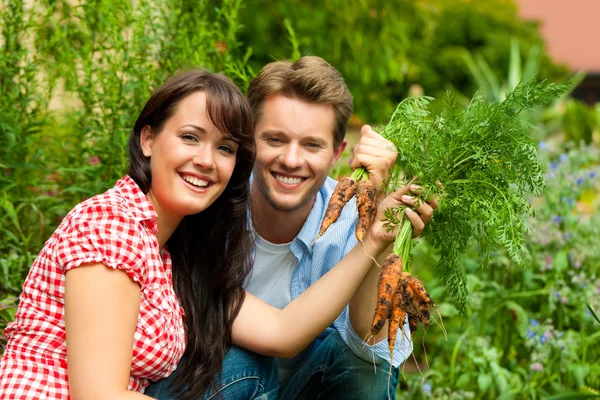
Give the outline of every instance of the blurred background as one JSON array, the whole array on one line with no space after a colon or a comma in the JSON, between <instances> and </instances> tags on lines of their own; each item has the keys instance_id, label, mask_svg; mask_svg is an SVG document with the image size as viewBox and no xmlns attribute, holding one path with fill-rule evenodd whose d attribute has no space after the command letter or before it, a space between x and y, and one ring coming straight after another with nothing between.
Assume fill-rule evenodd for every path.
<instances>
[{"instance_id":1,"label":"blurred background","mask_svg":"<svg viewBox=\"0 0 600 400\"><path fill-rule=\"evenodd\" d=\"M89 0L0 0L0 330L13 318L23 280L46 239L75 204L112 186L125 172L127 161L125 148L130 129L149 94L177 70L200 66L227 74L243 89L264 64L277 59L293 59L309 54L321 56L341 71L355 98L355 110L348 135L351 147L363 122L382 127L398 102L409 96L427 95L438 98L449 90L466 106L475 94L499 102L520 82L536 75L538 79L574 84L571 92L555 103L529 114L532 141L536 142L545 171L547 188L543 197L531 199L538 216L530 221L531 234L527 238L527 268L516 268L501 250L496 253L488 269L479 268L478 250L474 245L462 262L469 276L469 314L458 315L436 275L436 255L424 240L417 245L413 273L421 278L439 307L448 333L446 340L437 324L415 334L414 357L405 362L397 398L430 399L539 399L598 398L600 383L600 283L599 145L600 137L600 3L596 0L327 0L260 1L256 0ZM330 173L335 177L349 175L348 153Z\"/></svg>"}]
</instances>

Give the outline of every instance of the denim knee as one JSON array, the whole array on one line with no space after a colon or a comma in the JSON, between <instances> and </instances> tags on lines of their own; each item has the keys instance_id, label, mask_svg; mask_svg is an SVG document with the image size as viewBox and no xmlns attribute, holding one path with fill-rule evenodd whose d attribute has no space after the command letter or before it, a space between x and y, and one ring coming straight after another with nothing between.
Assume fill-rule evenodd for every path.
<instances>
[{"instance_id":1,"label":"denim knee","mask_svg":"<svg viewBox=\"0 0 600 400\"><path fill-rule=\"evenodd\" d=\"M217 392L211 388L198 400L235 399L245 399L268 400L277 398L279 388L277 366L274 358L259 355L233 345L225 355L221 375L215 377ZM159 400L177 400L179 396L173 396L170 391L174 375L151 385L146 390L146 394Z\"/></svg>"}]
</instances>

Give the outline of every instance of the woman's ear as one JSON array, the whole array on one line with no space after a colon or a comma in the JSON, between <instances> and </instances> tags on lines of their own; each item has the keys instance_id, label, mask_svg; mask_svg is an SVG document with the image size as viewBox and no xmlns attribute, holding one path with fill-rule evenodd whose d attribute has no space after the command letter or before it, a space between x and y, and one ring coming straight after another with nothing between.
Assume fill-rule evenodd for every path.
<instances>
[{"instance_id":1,"label":"woman's ear","mask_svg":"<svg viewBox=\"0 0 600 400\"><path fill-rule=\"evenodd\" d=\"M142 151L145 157L150 157L151 155L151 147L153 139L153 134L152 134L150 126L146 125L147 126L143 127L140 135L140 143Z\"/></svg>"}]
</instances>

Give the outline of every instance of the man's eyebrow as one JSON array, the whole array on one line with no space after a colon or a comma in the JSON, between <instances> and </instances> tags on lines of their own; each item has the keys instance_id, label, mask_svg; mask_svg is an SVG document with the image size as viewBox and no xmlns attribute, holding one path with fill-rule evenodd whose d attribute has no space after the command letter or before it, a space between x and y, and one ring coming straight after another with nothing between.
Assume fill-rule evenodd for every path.
<instances>
[{"instance_id":1,"label":"man's eyebrow","mask_svg":"<svg viewBox=\"0 0 600 400\"><path fill-rule=\"evenodd\" d=\"M284 135L284 132L277 130L267 130L260 133L260 135L261 137L266 136L277 136Z\"/></svg>"},{"instance_id":2,"label":"man's eyebrow","mask_svg":"<svg viewBox=\"0 0 600 400\"><path fill-rule=\"evenodd\" d=\"M310 136L306 138L302 141L308 142L312 142L325 146L328 144L328 141L325 139L319 136Z\"/></svg>"}]
</instances>

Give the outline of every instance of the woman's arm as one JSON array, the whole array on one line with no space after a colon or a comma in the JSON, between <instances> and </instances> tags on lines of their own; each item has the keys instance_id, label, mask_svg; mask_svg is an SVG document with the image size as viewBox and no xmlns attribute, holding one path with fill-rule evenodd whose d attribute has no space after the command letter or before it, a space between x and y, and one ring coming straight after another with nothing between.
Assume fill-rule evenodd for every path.
<instances>
[{"instance_id":1,"label":"woman's arm","mask_svg":"<svg viewBox=\"0 0 600 400\"><path fill-rule=\"evenodd\" d=\"M65 293L65 319L67 343L68 373L70 396L72 400L91 400L150 399L150 397L127 390L131 367L134 335L140 308L140 287L123 270L113 270L99 263L80 266L66 272Z\"/></svg>"},{"instance_id":2,"label":"woman's arm","mask_svg":"<svg viewBox=\"0 0 600 400\"><path fill-rule=\"evenodd\" d=\"M233 325L232 335L233 343L240 346L261 354L279 357L293 357L308 345L338 317L355 293L370 270L373 262L371 256L377 258L394 239L396 232L387 232L383 225L384 209L400 204L402 191L393 193L383 200L378 209L378 213L362 243L358 243L339 263L282 310L274 308L248 293L239 313Z\"/></svg>"}]
</instances>

